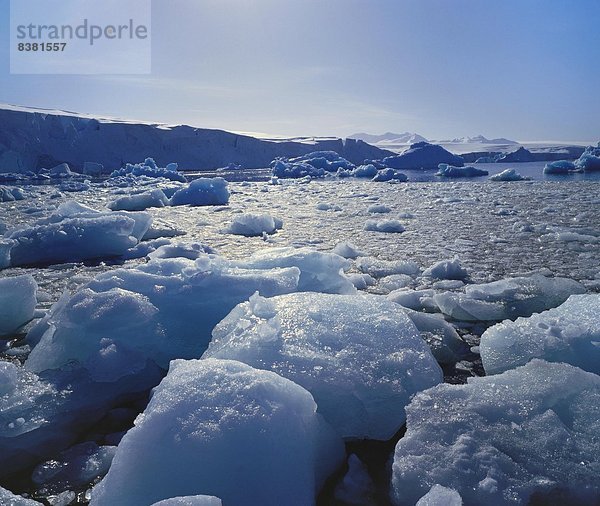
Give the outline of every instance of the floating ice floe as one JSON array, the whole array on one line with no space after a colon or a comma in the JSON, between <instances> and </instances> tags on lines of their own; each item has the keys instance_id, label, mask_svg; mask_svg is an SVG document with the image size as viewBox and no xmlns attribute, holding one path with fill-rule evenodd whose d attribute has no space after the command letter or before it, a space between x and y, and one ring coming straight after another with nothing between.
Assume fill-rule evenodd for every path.
<instances>
[{"instance_id":1,"label":"floating ice floe","mask_svg":"<svg viewBox=\"0 0 600 506\"><path fill-rule=\"evenodd\" d=\"M0 278L0 336L9 336L15 332L33 318L37 301L36 297L37 291L37 284L31 275L27 274L18 276Z\"/></svg>"},{"instance_id":2,"label":"floating ice floe","mask_svg":"<svg viewBox=\"0 0 600 506\"><path fill-rule=\"evenodd\" d=\"M585 293L585 289L579 282L565 278L548 278L541 275L534 275L530 277L509 278L485 284L478 284L466 285L463 293L449 292L437 294L433 297L441 312L457 320L474 321L499 321L507 319L514 319L520 316L529 316L534 313L544 311L560 305L571 295Z\"/></svg>"},{"instance_id":3,"label":"floating ice floe","mask_svg":"<svg viewBox=\"0 0 600 506\"><path fill-rule=\"evenodd\" d=\"M485 176L489 174L488 170L479 169L475 167L470 166L464 167L460 166L458 167L450 165L446 163L442 163L438 165L438 171L435 176L450 178L465 178Z\"/></svg>"},{"instance_id":4,"label":"floating ice floe","mask_svg":"<svg viewBox=\"0 0 600 506\"><path fill-rule=\"evenodd\" d=\"M439 310L433 299L435 291L431 289L413 290L407 290L399 289L391 292L387 295L388 299L402 306L416 311L433 310Z\"/></svg>"},{"instance_id":5,"label":"floating ice floe","mask_svg":"<svg viewBox=\"0 0 600 506\"><path fill-rule=\"evenodd\" d=\"M32 226L26 226L8 231L4 237L15 242L10 249L10 264L14 266L44 263L55 263L121 256L140 241L152 223L152 218L148 213L106 212L97 211L72 201L64 203L48 218L39 221Z\"/></svg>"},{"instance_id":6,"label":"floating ice floe","mask_svg":"<svg viewBox=\"0 0 600 506\"><path fill-rule=\"evenodd\" d=\"M369 231L381 232L386 233L400 233L405 231L404 227L400 221L393 219L375 220L374 219L365 221L364 230Z\"/></svg>"},{"instance_id":7,"label":"floating ice floe","mask_svg":"<svg viewBox=\"0 0 600 506\"><path fill-rule=\"evenodd\" d=\"M543 174L568 174L577 171L577 168L573 162L564 160L560 160L558 161L550 162L546 164L543 170Z\"/></svg>"},{"instance_id":8,"label":"floating ice floe","mask_svg":"<svg viewBox=\"0 0 600 506\"><path fill-rule=\"evenodd\" d=\"M351 176L358 178L372 178L377 175L378 169L372 164L365 165L361 165L357 167L351 171Z\"/></svg>"},{"instance_id":9,"label":"floating ice floe","mask_svg":"<svg viewBox=\"0 0 600 506\"><path fill-rule=\"evenodd\" d=\"M463 280L467 278L468 274L467 270L463 268L461 262L457 257L452 260L443 260L431 266L423 272L423 276L440 279L449 280Z\"/></svg>"},{"instance_id":10,"label":"floating ice floe","mask_svg":"<svg viewBox=\"0 0 600 506\"><path fill-rule=\"evenodd\" d=\"M318 169L322 169L328 172L335 172L339 169L352 169L355 167L353 163L342 157L335 151L319 151L313 152L289 160L292 164L303 163L310 165Z\"/></svg>"},{"instance_id":11,"label":"floating ice floe","mask_svg":"<svg viewBox=\"0 0 600 506\"><path fill-rule=\"evenodd\" d=\"M534 358L539 358L551 362L563 362L571 364L593 373L600 374L600 294L572 295L560 306L526 318L518 318L515 322L505 321L490 328L481 336L480 352L484 368L487 374L497 374L524 364Z\"/></svg>"},{"instance_id":12,"label":"floating ice floe","mask_svg":"<svg viewBox=\"0 0 600 506\"><path fill-rule=\"evenodd\" d=\"M241 235L250 237L255 236L261 236L264 234L272 234L283 227L283 221L268 214L256 214L248 213L235 216L225 231L228 233L236 235Z\"/></svg>"},{"instance_id":13,"label":"floating ice floe","mask_svg":"<svg viewBox=\"0 0 600 506\"><path fill-rule=\"evenodd\" d=\"M268 248L257 251L243 260L236 261L232 264L245 269L265 269L297 267L300 273L297 289L292 291L311 291L327 293L354 294L356 290L344 272L350 268L351 262L337 254L321 252L306 248L280 247L276 248Z\"/></svg>"},{"instance_id":14,"label":"floating ice floe","mask_svg":"<svg viewBox=\"0 0 600 506\"><path fill-rule=\"evenodd\" d=\"M204 494L217 496L226 504L254 504L278 506L285 504L313 504L318 491L327 477L343 461L344 451L342 441L316 412L316 405L310 394L300 386L270 371L258 370L236 361L207 359L188 361L172 361L168 374L154 391L150 404L121 441L108 474L92 491L91 506L118 505L127 506L149 505L159 500L184 495Z\"/></svg>"},{"instance_id":15,"label":"floating ice floe","mask_svg":"<svg viewBox=\"0 0 600 506\"><path fill-rule=\"evenodd\" d=\"M597 405L600 398L600 377L570 365L534 360L524 366L488 377L469 378L466 385L443 384L416 395L407 409L407 432L396 446L393 465L392 498L396 505L412 505L435 484L457 490L466 504L504 505L509 504L527 504L534 499L541 504L559 498L560 504L593 504L600 495L598 471L600 465L599 422Z\"/></svg>"},{"instance_id":16,"label":"floating ice floe","mask_svg":"<svg viewBox=\"0 0 600 506\"><path fill-rule=\"evenodd\" d=\"M419 142L411 145L409 149L405 151L401 154L384 158L383 162L386 167L396 169L430 169L437 168L440 163L444 163L459 166L463 166L463 159L459 156L453 154L438 145L430 144L426 142Z\"/></svg>"},{"instance_id":17,"label":"floating ice floe","mask_svg":"<svg viewBox=\"0 0 600 506\"><path fill-rule=\"evenodd\" d=\"M128 164L123 168L113 171L110 175L111 178L115 178L123 176L143 176L153 178L161 178L168 179L173 181L186 182L186 177L176 171L178 167L177 163L170 163L164 168L158 167L153 158L147 158L144 162L136 164Z\"/></svg>"},{"instance_id":18,"label":"floating ice floe","mask_svg":"<svg viewBox=\"0 0 600 506\"><path fill-rule=\"evenodd\" d=\"M348 241L343 241L335 245L332 251L333 253L348 259L354 259L361 255L360 250L352 243Z\"/></svg>"},{"instance_id":19,"label":"floating ice floe","mask_svg":"<svg viewBox=\"0 0 600 506\"><path fill-rule=\"evenodd\" d=\"M404 407L415 392L428 388L442 381L441 370L411 320L400 307L380 296L297 293L266 299L255 294L248 302L239 305L213 329L213 339L203 357L238 360L254 367L271 370L306 388L314 397L320 413L343 438L389 440L405 421Z\"/></svg>"},{"instance_id":20,"label":"floating ice floe","mask_svg":"<svg viewBox=\"0 0 600 506\"><path fill-rule=\"evenodd\" d=\"M185 205L199 206L222 205L228 204L230 194L227 181L220 177L214 178L200 178L193 181L186 187L177 190L170 199L170 205L174 206Z\"/></svg>"},{"instance_id":21,"label":"floating ice floe","mask_svg":"<svg viewBox=\"0 0 600 506\"><path fill-rule=\"evenodd\" d=\"M507 169L497 174L495 174L489 177L490 180L498 182L499 181L508 182L519 181L523 181L530 180L530 178L523 176L514 169Z\"/></svg>"},{"instance_id":22,"label":"floating ice floe","mask_svg":"<svg viewBox=\"0 0 600 506\"><path fill-rule=\"evenodd\" d=\"M376 213L383 214L391 212L391 208L385 205L381 204L374 204L370 206L369 206L367 210L370 213Z\"/></svg>"},{"instance_id":23,"label":"floating ice floe","mask_svg":"<svg viewBox=\"0 0 600 506\"><path fill-rule=\"evenodd\" d=\"M142 211L148 208L155 207L163 207L169 205L169 200L162 189L155 189L148 192L124 196L110 202L107 207L113 211L117 211L121 210L126 211Z\"/></svg>"},{"instance_id":24,"label":"floating ice floe","mask_svg":"<svg viewBox=\"0 0 600 506\"><path fill-rule=\"evenodd\" d=\"M418 275L421 271L419 266L415 261L393 260L385 260L374 257L366 256L362 256L356 260L355 264L358 270L368 274L375 278L380 278L392 275L401 274L412 276Z\"/></svg>"},{"instance_id":25,"label":"floating ice floe","mask_svg":"<svg viewBox=\"0 0 600 506\"><path fill-rule=\"evenodd\" d=\"M388 168L380 169L377 174L373 177L372 181L376 182L380 182L395 181L404 182L408 181L408 176L405 174L394 169Z\"/></svg>"},{"instance_id":26,"label":"floating ice floe","mask_svg":"<svg viewBox=\"0 0 600 506\"><path fill-rule=\"evenodd\" d=\"M299 179L307 177L316 178L325 177L326 171L322 168L318 168L308 163L302 162L288 162L281 160L275 160L272 164L272 175L282 179Z\"/></svg>"}]
</instances>

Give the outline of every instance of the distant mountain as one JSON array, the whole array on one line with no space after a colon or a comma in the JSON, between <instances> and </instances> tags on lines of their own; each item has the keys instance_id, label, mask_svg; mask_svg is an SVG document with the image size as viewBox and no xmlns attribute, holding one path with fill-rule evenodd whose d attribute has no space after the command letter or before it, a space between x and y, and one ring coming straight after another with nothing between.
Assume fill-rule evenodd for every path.
<instances>
[{"instance_id":1,"label":"distant mountain","mask_svg":"<svg viewBox=\"0 0 600 506\"><path fill-rule=\"evenodd\" d=\"M427 139L418 134L409 132L397 133L388 132L380 135L376 135L365 133L359 133L348 136L349 138L361 140L370 144L406 144L408 145L420 142L427 142Z\"/></svg>"},{"instance_id":2,"label":"distant mountain","mask_svg":"<svg viewBox=\"0 0 600 506\"><path fill-rule=\"evenodd\" d=\"M450 140L437 141L442 144L505 144L518 144L518 142L504 138L489 139L480 134L473 137L463 137L457 138Z\"/></svg>"}]
</instances>

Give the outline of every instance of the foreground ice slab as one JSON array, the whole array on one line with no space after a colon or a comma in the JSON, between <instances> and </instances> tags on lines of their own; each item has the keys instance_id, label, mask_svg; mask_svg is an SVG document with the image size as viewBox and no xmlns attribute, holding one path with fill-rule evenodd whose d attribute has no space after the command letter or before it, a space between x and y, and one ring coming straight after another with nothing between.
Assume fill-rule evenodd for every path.
<instances>
[{"instance_id":1,"label":"foreground ice slab","mask_svg":"<svg viewBox=\"0 0 600 506\"><path fill-rule=\"evenodd\" d=\"M428 388L442 381L441 370L415 327L402 308L382 297L354 295L350 296L312 293L296 293L267 299L256 295L247 302L239 305L213 330L213 339L203 357L239 360L255 367L272 370L304 387L312 393L322 415L345 439L390 439L405 421L404 409L415 392Z\"/></svg>"},{"instance_id":2,"label":"foreground ice slab","mask_svg":"<svg viewBox=\"0 0 600 506\"><path fill-rule=\"evenodd\" d=\"M199 358L208 345L213 327L239 303L246 300L256 291L268 296L291 292L297 288L299 273L297 268L265 270L240 268L219 257L203 254L195 261L185 258L157 259L133 269L117 269L99 275L84 289L73 295L51 318L51 324L27 359L26 366L36 372L63 367L72 362L86 368L94 381L115 381L122 377L142 371L148 359L165 370L173 358Z\"/></svg>"},{"instance_id":3,"label":"foreground ice slab","mask_svg":"<svg viewBox=\"0 0 600 506\"><path fill-rule=\"evenodd\" d=\"M514 169L507 169L497 174L494 174L488 178L492 181L499 182L503 182L524 181L529 180L530 178L523 176Z\"/></svg>"},{"instance_id":4,"label":"foreground ice slab","mask_svg":"<svg viewBox=\"0 0 600 506\"><path fill-rule=\"evenodd\" d=\"M482 335L480 347L481 358L487 374L496 374L523 364L534 358L540 358L552 362L565 362L600 375L600 294L587 294L585 295L574 295L558 307L527 318L518 318L515 322L505 321L490 328Z\"/></svg>"},{"instance_id":5,"label":"foreground ice slab","mask_svg":"<svg viewBox=\"0 0 600 506\"><path fill-rule=\"evenodd\" d=\"M120 210L129 211L142 211L148 208L155 207L163 207L169 204L169 200L161 189L155 189L149 192L148 192L125 196L119 198L109 203L108 206L111 210L116 211Z\"/></svg>"},{"instance_id":6,"label":"foreground ice slab","mask_svg":"<svg viewBox=\"0 0 600 506\"><path fill-rule=\"evenodd\" d=\"M488 505L525 504L535 498L538 504L546 504L545 500L552 498L552 504L596 504L600 497L600 443L597 436L600 425L600 377L569 365L534 360L525 366L492 377L470 378L467 385L440 385L417 395L407 409L407 434L397 443L393 464L392 497L396 505L412 505L435 484L455 489L467 505Z\"/></svg>"},{"instance_id":7,"label":"foreground ice slab","mask_svg":"<svg viewBox=\"0 0 600 506\"><path fill-rule=\"evenodd\" d=\"M120 443L108 475L93 489L91 505L146 506L162 499L185 495L204 494L220 497L224 503L233 506L254 504L279 506L284 504L305 505L314 504L315 495L325 479L343 460L343 444L316 412L316 405L310 394L300 386L271 372L254 369L240 362L207 359L190 361L173 361L168 374L155 391L149 405Z\"/></svg>"},{"instance_id":8,"label":"foreground ice slab","mask_svg":"<svg viewBox=\"0 0 600 506\"><path fill-rule=\"evenodd\" d=\"M514 319L520 316L529 316L534 313L550 309L563 303L570 295L585 293L585 288L576 281L564 278L549 278L539 275L528 277L509 278L485 284L478 284L466 285L464 293L448 292L434 295L434 301L440 307L441 312L457 320L474 321L500 321L506 319Z\"/></svg>"},{"instance_id":9,"label":"foreground ice slab","mask_svg":"<svg viewBox=\"0 0 600 506\"><path fill-rule=\"evenodd\" d=\"M100 212L72 201L64 203L49 217L30 227L23 227L7 232L5 238L14 242L10 250L10 264L15 266L45 263L72 262L85 260L120 256L139 242L152 223L152 218L148 213L108 212Z\"/></svg>"},{"instance_id":10,"label":"foreground ice slab","mask_svg":"<svg viewBox=\"0 0 600 506\"><path fill-rule=\"evenodd\" d=\"M32 319L34 315L36 303L37 284L31 275L22 275L12 277L0 278L0 336L5 336L10 335Z\"/></svg>"}]
</instances>

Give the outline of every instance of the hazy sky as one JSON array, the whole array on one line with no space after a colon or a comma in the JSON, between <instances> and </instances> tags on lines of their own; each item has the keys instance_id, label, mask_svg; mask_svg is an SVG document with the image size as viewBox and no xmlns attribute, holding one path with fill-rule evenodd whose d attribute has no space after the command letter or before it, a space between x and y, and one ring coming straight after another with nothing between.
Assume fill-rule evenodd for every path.
<instances>
[{"instance_id":1,"label":"hazy sky","mask_svg":"<svg viewBox=\"0 0 600 506\"><path fill-rule=\"evenodd\" d=\"M600 134L600 0L152 0L152 75L125 76L9 75L8 34L9 0L0 0L1 28L4 40L0 52L0 102L170 123L185 123L206 127L289 135L347 135L361 130L372 133L413 131L434 139L479 134L523 140L569 140L598 141Z\"/></svg>"}]
</instances>

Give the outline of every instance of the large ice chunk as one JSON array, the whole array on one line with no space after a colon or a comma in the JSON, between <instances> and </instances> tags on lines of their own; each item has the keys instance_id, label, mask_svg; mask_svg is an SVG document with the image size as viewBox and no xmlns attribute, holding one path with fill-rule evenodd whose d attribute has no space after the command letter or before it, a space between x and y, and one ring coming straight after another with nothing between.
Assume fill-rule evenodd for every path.
<instances>
[{"instance_id":1,"label":"large ice chunk","mask_svg":"<svg viewBox=\"0 0 600 506\"><path fill-rule=\"evenodd\" d=\"M435 484L454 489L459 493L466 504L504 505L509 504L527 504L534 499L537 504L595 504L600 497L600 482L597 477L600 466L600 442L597 437L600 426L600 377L567 364L550 363L535 359L522 367L489 377L469 378L466 385L443 384L416 395L407 409L407 432L396 446L393 465L392 494L396 505L412 505Z\"/></svg>"},{"instance_id":2,"label":"large ice chunk","mask_svg":"<svg viewBox=\"0 0 600 506\"><path fill-rule=\"evenodd\" d=\"M115 381L122 377L143 371L148 359L165 370L173 358L199 358L208 345L213 327L239 303L246 300L256 291L269 296L290 292L296 290L299 274L298 268L264 270L239 268L219 257L203 254L195 261L183 258L153 260L134 269L118 269L101 274L75 295L52 315L49 327L26 361L26 365L30 370L39 372L62 367L70 363L76 363L87 370L94 381Z\"/></svg>"},{"instance_id":3,"label":"large ice chunk","mask_svg":"<svg viewBox=\"0 0 600 506\"><path fill-rule=\"evenodd\" d=\"M249 269L264 269L296 267L301 271L297 291L312 291L330 293L349 294L356 293L356 289L344 272L350 268L351 262L337 254L321 252L306 248L279 247L259 250L246 259L236 262L239 267Z\"/></svg>"},{"instance_id":4,"label":"large ice chunk","mask_svg":"<svg viewBox=\"0 0 600 506\"><path fill-rule=\"evenodd\" d=\"M203 357L232 359L244 362L255 367L272 370L304 387L313 394L321 414L345 439L390 439L405 421L404 407L414 393L439 383L442 379L441 370L413 324L401 307L381 297L373 296L297 293L267 299L255 295L246 303L238 305L213 331L213 339Z\"/></svg>"},{"instance_id":5,"label":"large ice chunk","mask_svg":"<svg viewBox=\"0 0 600 506\"><path fill-rule=\"evenodd\" d=\"M219 176L215 178L200 178L191 182L188 187L182 188L176 191L171 198L170 205L174 206L185 205L199 206L222 205L228 204L230 194L227 181Z\"/></svg>"},{"instance_id":6,"label":"large ice chunk","mask_svg":"<svg viewBox=\"0 0 600 506\"><path fill-rule=\"evenodd\" d=\"M372 219L366 221L364 225L364 231L371 231L387 233L402 233L405 229L401 222L395 219L388 219L378 220Z\"/></svg>"},{"instance_id":7,"label":"large ice chunk","mask_svg":"<svg viewBox=\"0 0 600 506\"><path fill-rule=\"evenodd\" d=\"M93 489L91 506L115 505L140 506L150 505L159 500L184 495L205 494L220 497L225 505L255 505L313 504L316 493L325 479L343 460L343 444L316 412L316 405L310 394L300 386L272 372L254 369L240 362L208 359L188 361L173 361L168 374L155 390L149 405L120 443L108 475Z\"/></svg>"},{"instance_id":8,"label":"large ice chunk","mask_svg":"<svg viewBox=\"0 0 600 506\"><path fill-rule=\"evenodd\" d=\"M34 279L31 275L27 274L12 277L0 278L0 336L6 336L12 334L33 318L36 304L37 285Z\"/></svg>"},{"instance_id":9,"label":"large ice chunk","mask_svg":"<svg viewBox=\"0 0 600 506\"><path fill-rule=\"evenodd\" d=\"M169 204L169 200L161 189L155 189L148 192L124 196L110 202L107 207L112 210L116 211L120 210L129 211L141 211L153 207L163 207Z\"/></svg>"},{"instance_id":10,"label":"large ice chunk","mask_svg":"<svg viewBox=\"0 0 600 506\"><path fill-rule=\"evenodd\" d=\"M559 307L525 318L518 318L515 322L505 321L490 328L482 335L480 347L481 358L487 374L496 374L526 363L533 358L540 358L547 361L569 363L588 371L600 374L600 294L572 295Z\"/></svg>"},{"instance_id":11,"label":"large ice chunk","mask_svg":"<svg viewBox=\"0 0 600 506\"><path fill-rule=\"evenodd\" d=\"M452 260L443 260L436 263L423 272L423 276L425 276L439 279L456 280L463 280L468 277L468 272L463 268L461 262L457 257Z\"/></svg>"},{"instance_id":12,"label":"large ice chunk","mask_svg":"<svg viewBox=\"0 0 600 506\"><path fill-rule=\"evenodd\" d=\"M236 235L241 235L250 237L255 236L261 236L264 234L273 234L277 230L282 228L283 224L282 220L273 217L267 214L259 214L247 213L235 217L226 229L226 232Z\"/></svg>"},{"instance_id":13,"label":"large ice chunk","mask_svg":"<svg viewBox=\"0 0 600 506\"><path fill-rule=\"evenodd\" d=\"M38 221L35 225L18 228L7 233L6 238L15 241L10 250L10 260L12 266L46 263L71 262L92 259L122 256L130 248L135 246L141 239L152 223L152 218L148 213L108 212L99 212L71 200L60 205L52 215L45 219Z\"/></svg>"},{"instance_id":14,"label":"large ice chunk","mask_svg":"<svg viewBox=\"0 0 600 506\"><path fill-rule=\"evenodd\" d=\"M272 175L279 178L286 179L298 179L306 177L312 177L317 178L324 177L326 172L324 168L314 166L305 162L288 162L281 160L276 160L272 162Z\"/></svg>"},{"instance_id":15,"label":"large ice chunk","mask_svg":"<svg viewBox=\"0 0 600 506\"><path fill-rule=\"evenodd\" d=\"M472 166L460 167L453 166L446 163L441 163L438 167L438 172L434 175L449 178L464 178L479 177L484 176L490 173L486 170L477 168Z\"/></svg>"},{"instance_id":16,"label":"large ice chunk","mask_svg":"<svg viewBox=\"0 0 600 506\"><path fill-rule=\"evenodd\" d=\"M514 319L520 316L529 316L534 313L553 308L563 303L570 295L575 294L585 293L585 289L579 282L565 278L548 278L541 275L534 275L530 277L509 278L485 284L474 284L465 286L465 293L458 293L448 292L434 295L434 300L443 313L457 320L476 321L500 321L506 319Z\"/></svg>"}]
</instances>

